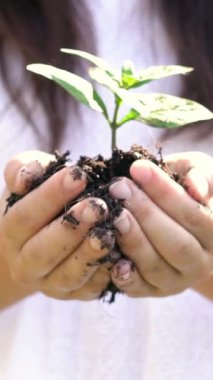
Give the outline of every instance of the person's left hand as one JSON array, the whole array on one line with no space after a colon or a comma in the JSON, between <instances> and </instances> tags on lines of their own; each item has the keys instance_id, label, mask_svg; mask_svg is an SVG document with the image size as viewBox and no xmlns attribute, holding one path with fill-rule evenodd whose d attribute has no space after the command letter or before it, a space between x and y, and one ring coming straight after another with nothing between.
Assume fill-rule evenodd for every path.
<instances>
[{"instance_id":1,"label":"person's left hand","mask_svg":"<svg viewBox=\"0 0 213 380\"><path fill-rule=\"evenodd\" d=\"M185 189L179 184L172 180L167 174L154 164L146 160L136 160L131 167L130 172L132 179L122 178L111 185L110 192L113 197L124 199L124 210L114 223L118 231L117 236L117 241L121 249L130 260L121 260L114 265L111 272L112 280L118 288L129 296L136 297L152 296L157 297L175 294L210 278L213 274L213 159L205 154L192 152L171 155L165 158L170 168L181 176Z\"/></svg>"}]
</instances>

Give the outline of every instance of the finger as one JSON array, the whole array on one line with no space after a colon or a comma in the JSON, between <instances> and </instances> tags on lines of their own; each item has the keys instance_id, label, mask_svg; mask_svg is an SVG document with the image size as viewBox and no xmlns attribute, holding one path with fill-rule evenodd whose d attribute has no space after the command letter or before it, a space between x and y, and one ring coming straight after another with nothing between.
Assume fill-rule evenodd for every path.
<instances>
[{"instance_id":1,"label":"finger","mask_svg":"<svg viewBox=\"0 0 213 380\"><path fill-rule=\"evenodd\" d=\"M183 177L187 174L190 169L194 167L204 167L212 164L212 158L207 154L200 152L195 152L191 151L193 152L189 152L170 154L165 156L164 159L168 166L170 167L171 171L177 173Z\"/></svg>"},{"instance_id":2,"label":"finger","mask_svg":"<svg viewBox=\"0 0 213 380\"><path fill-rule=\"evenodd\" d=\"M133 262L137 271L140 275L148 284L158 288L164 288L173 287L179 279L181 273L178 271L165 260L163 256L158 253L145 234L134 217L128 210L124 209L120 216L114 220L114 224L118 232L116 235L116 240L123 253Z\"/></svg>"},{"instance_id":3,"label":"finger","mask_svg":"<svg viewBox=\"0 0 213 380\"><path fill-rule=\"evenodd\" d=\"M10 192L14 192L18 194L22 194L26 192L34 179L39 177L44 173L44 169L47 167L50 162L55 160L55 156L40 151L34 150L32 151L27 151L13 157L7 164L4 171L4 175L7 186Z\"/></svg>"},{"instance_id":4,"label":"finger","mask_svg":"<svg viewBox=\"0 0 213 380\"><path fill-rule=\"evenodd\" d=\"M211 157L206 154L199 152L190 152L186 153L171 154L165 157L165 161L172 171L180 175L181 181L184 184L187 191L194 199L203 204L209 205L208 204L209 197L213 197L213 173L212 166L213 162Z\"/></svg>"},{"instance_id":5,"label":"finger","mask_svg":"<svg viewBox=\"0 0 213 380\"><path fill-rule=\"evenodd\" d=\"M196 168L192 168L185 176L182 181L182 183L184 187L190 196L198 202L202 204L207 206L208 205L209 185L207 178Z\"/></svg>"},{"instance_id":6,"label":"finger","mask_svg":"<svg viewBox=\"0 0 213 380\"><path fill-rule=\"evenodd\" d=\"M91 233L81 244L75 251L74 253L65 260L54 270L50 273L44 278L42 287L62 290L63 291L72 290L72 291L80 288L84 286L98 269L100 265L99 260L104 257L110 252L114 245L115 240L114 235L111 231L100 228L95 228Z\"/></svg>"},{"instance_id":7,"label":"finger","mask_svg":"<svg viewBox=\"0 0 213 380\"><path fill-rule=\"evenodd\" d=\"M173 267L182 273L195 273L202 268L202 264L206 268L208 255L201 255L203 249L195 238L179 224L168 215L161 209L141 190L130 180L126 178L113 184L110 189L110 193L116 198L125 199L124 205L132 214L135 218L148 239L152 244L156 251Z\"/></svg>"},{"instance_id":8,"label":"finger","mask_svg":"<svg viewBox=\"0 0 213 380\"><path fill-rule=\"evenodd\" d=\"M207 241L209 241L209 237L212 232L213 224L213 214L210 209L199 204L189 196L182 186L170 179L168 175L158 167L152 163L145 160L137 160L131 167L130 172L133 179L146 194L166 213L179 224L181 225L201 242L205 246Z\"/></svg>"},{"instance_id":9,"label":"finger","mask_svg":"<svg viewBox=\"0 0 213 380\"><path fill-rule=\"evenodd\" d=\"M134 298L141 297L160 297L177 294L182 291L186 288L185 284L181 281L177 282L172 288L168 287L155 287L150 284L141 277L136 268L132 268L131 263L126 260L122 259L114 265L111 271L111 277L113 282L119 290L129 296Z\"/></svg>"},{"instance_id":10,"label":"finger","mask_svg":"<svg viewBox=\"0 0 213 380\"><path fill-rule=\"evenodd\" d=\"M2 231L4 231L6 236L11 240L19 247L20 247L43 227L58 215L65 206L68 201L70 201L83 191L86 185L86 176L81 169L74 166L65 168L56 173L36 189L27 194L24 198L15 203L8 211L0 221ZM78 170L79 176L76 176L76 169Z\"/></svg>"},{"instance_id":11,"label":"finger","mask_svg":"<svg viewBox=\"0 0 213 380\"><path fill-rule=\"evenodd\" d=\"M56 291L51 288L47 289L42 289L42 293L43 292L48 296L64 300L79 300L88 301L96 299L98 299L102 293L107 287L107 286L110 281L110 273L108 269L101 265L98 269L89 280L85 285L80 288L73 291L58 290Z\"/></svg>"},{"instance_id":12,"label":"finger","mask_svg":"<svg viewBox=\"0 0 213 380\"><path fill-rule=\"evenodd\" d=\"M159 294L159 290L150 284L145 281L139 274L136 268L133 268L131 262L127 260L121 258L117 263L113 265L111 272L111 278L113 282L120 291L131 297L139 297L156 296Z\"/></svg>"},{"instance_id":13,"label":"finger","mask_svg":"<svg viewBox=\"0 0 213 380\"><path fill-rule=\"evenodd\" d=\"M25 244L20 253L15 259L11 257L11 261L13 261L13 269L16 282L33 282L46 275L50 272L66 258L73 253L85 238L92 226L106 216L107 210L106 204L102 200L91 198L82 201L73 206L70 211L75 217L79 224L74 226L69 222L63 221L63 217L58 218L40 231L30 240Z\"/></svg>"}]
</instances>

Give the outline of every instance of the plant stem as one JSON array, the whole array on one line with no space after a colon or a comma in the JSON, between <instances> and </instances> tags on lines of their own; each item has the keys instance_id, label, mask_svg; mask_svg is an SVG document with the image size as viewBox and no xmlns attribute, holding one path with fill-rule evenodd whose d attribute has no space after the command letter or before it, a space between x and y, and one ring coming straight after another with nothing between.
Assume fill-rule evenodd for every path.
<instances>
[{"instance_id":1,"label":"plant stem","mask_svg":"<svg viewBox=\"0 0 213 380\"><path fill-rule=\"evenodd\" d=\"M113 118L111 122L110 121L111 133L111 150L113 151L116 147L116 133L118 125L117 124L117 118L119 109L121 102L121 98L120 100L117 96L115 99L115 106Z\"/></svg>"}]
</instances>

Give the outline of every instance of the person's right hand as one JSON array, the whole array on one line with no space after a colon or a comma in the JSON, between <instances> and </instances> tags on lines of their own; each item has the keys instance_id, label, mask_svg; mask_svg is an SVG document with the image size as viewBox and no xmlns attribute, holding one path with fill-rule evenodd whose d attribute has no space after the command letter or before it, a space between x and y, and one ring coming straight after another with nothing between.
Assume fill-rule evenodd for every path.
<instances>
[{"instance_id":1,"label":"person's right hand","mask_svg":"<svg viewBox=\"0 0 213 380\"><path fill-rule=\"evenodd\" d=\"M37 151L31 151L17 156L7 164L5 171L6 188L0 202L0 252L8 264L11 276L15 283L30 287L52 297L62 299L78 299L87 300L96 299L107 286L110 280L109 270L106 265L97 264L98 260L108 254L114 244L114 237L111 231L104 233L99 239L93 228L97 222L106 218L108 210L106 205L102 200L95 198L87 198L74 205L66 213L80 222L78 225L72 224L61 216L58 216L65 207L66 203L72 200L84 190L88 179L83 171L75 166L68 166L56 173L38 187L25 195L22 199L18 201L4 214L7 196L13 192L21 194L26 193L33 179L41 175L49 162L53 160L54 156Z\"/></svg>"}]
</instances>

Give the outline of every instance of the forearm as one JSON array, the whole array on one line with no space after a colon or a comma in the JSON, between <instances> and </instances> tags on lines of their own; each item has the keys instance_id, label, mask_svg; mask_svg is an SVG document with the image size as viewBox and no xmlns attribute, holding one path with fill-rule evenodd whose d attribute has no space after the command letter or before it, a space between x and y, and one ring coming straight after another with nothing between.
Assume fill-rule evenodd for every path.
<instances>
[{"instance_id":1,"label":"forearm","mask_svg":"<svg viewBox=\"0 0 213 380\"><path fill-rule=\"evenodd\" d=\"M9 272L7 265L3 258L2 258L0 254L0 309L3 309L24 298L33 293L34 291L33 289L20 286L14 283L11 278Z\"/></svg>"}]
</instances>

